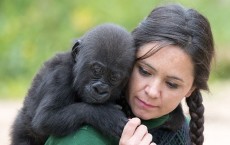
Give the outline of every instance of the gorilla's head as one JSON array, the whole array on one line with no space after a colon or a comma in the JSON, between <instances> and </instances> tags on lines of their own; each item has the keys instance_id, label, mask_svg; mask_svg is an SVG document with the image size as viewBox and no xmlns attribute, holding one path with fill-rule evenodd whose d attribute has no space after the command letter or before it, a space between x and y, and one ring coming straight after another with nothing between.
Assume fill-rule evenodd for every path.
<instances>
[{"instance_id":1,"label":"gorilla's head","mask_svg":"<svg viewBox=\"0 0 230 145\"><path fill-rule=\"evenodd\" d=\"M133 64L135 60L135 50L131 34L121 27L113 24L105 24L96 27L88 32L77 42L73 48L75 54L74 56L75 62L73 74L75 78L74 81L74 87L77 91L79 96L84 102L91 103L103 103L109 100L115 100L119 97L127 82L131 72Z\"/></svg>"}]
</instances>

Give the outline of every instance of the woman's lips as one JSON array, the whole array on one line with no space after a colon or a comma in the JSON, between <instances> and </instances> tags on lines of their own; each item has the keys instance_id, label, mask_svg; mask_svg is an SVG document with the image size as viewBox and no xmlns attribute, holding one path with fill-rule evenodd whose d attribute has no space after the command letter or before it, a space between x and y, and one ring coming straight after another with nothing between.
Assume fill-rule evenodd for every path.
<instances>
[{"instance_id":1,"label":"woman's lips","mask_svg":"<svg viewBox=\"0 0 230 145\"><path fill-rule=\"evenodd\" d=\"M138 106L145 109L156 108L159 106L155 106L151 104L149 104L142 100L137 97L136 98L136 102Z\"/></svg>"}]
</instances>

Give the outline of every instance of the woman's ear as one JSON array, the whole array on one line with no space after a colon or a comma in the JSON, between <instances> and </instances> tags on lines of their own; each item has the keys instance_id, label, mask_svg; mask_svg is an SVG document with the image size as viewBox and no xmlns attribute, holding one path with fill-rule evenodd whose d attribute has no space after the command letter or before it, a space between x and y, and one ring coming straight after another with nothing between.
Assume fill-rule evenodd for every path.
<instances>
[{"instance_id":1,"label":"woman's ear","mask_svg":"<svg viewBox=\"0 0 230 145\"><path fill-rule=\"evenodd\" d=\"M196 87L195 86L191 87L191 88L185 96L186 98L191 96L192 92L194 91Z\"/></svg>"}]
</instances>

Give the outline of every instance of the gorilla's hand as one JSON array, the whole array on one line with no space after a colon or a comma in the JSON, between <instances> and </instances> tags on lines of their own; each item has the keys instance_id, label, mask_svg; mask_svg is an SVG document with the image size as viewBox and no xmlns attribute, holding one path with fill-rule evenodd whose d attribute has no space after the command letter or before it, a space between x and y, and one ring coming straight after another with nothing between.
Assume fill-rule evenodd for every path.
<instances>
[{"instance_id":1,"label":"gorilla's hand","mask_svg":"<svg viewBox=\"0 0 230 145\"><path fill-rule=\"evenodd\" d=\"M86 108L84 109L90 109L90 111L88 110L87 112L91 112L90 115L88 113L86 122L87 123L91 125L106 135L110 135L117 138L120 138L124 127L125 125L128 121L128 119L118 106L110 103L111 104L96 105L88 104Z\"/></svg>"}]
</instances>

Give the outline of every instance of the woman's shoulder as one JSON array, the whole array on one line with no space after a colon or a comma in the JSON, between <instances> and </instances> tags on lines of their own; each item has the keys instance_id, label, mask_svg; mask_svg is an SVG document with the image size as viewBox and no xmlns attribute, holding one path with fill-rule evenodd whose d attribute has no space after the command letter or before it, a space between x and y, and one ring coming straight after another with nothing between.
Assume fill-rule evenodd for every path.
<instances>
[{"instance_id":1,"label":"woman's shoulder","mask_svg":"<svg viewBox=\"0 0 230 145\"><path fill-rule=\"evenodd\" d=\"M156 128L150 131L150 132L153 136L153 141L158 144L161 145L169 144L172 145L189 145L191 144L190 140L189 131L189 126L187 121L185 119L184 121L180 127L174 130L170 129L167 127L162 126L158 128Z\"/></svg>"},{"instance_id":2,"label":"woman's shoulder","mask_svg":"<svg viewBox=\"0 0 230 145\"><path fill-rule=\"evenodd\" d=\"M85 125L75 132L66 136L62 137L60 137L50 136L47 141L45 145L84 145L93 145L91 144L98 145L105 145L112 144L113 140L110 138L104 135L100 132L91 126L89 125Z\"/></svg>"},{"instance_id":3,"label":"woman's shoulder","mask_svg":"<svg viewBox=\"0 0 230 145\"><path fill-rule=\"evenodd\" d=\"M150 131L150 132L153 136L153 141L159 145L163 145L167 144L174 145L190 145L189 126L189 119L185 117L182 110L181 105L178 106L178 107L169 114L169 119L163 124L158 127L151 130Z\"/></svg>"}]
</instances>

